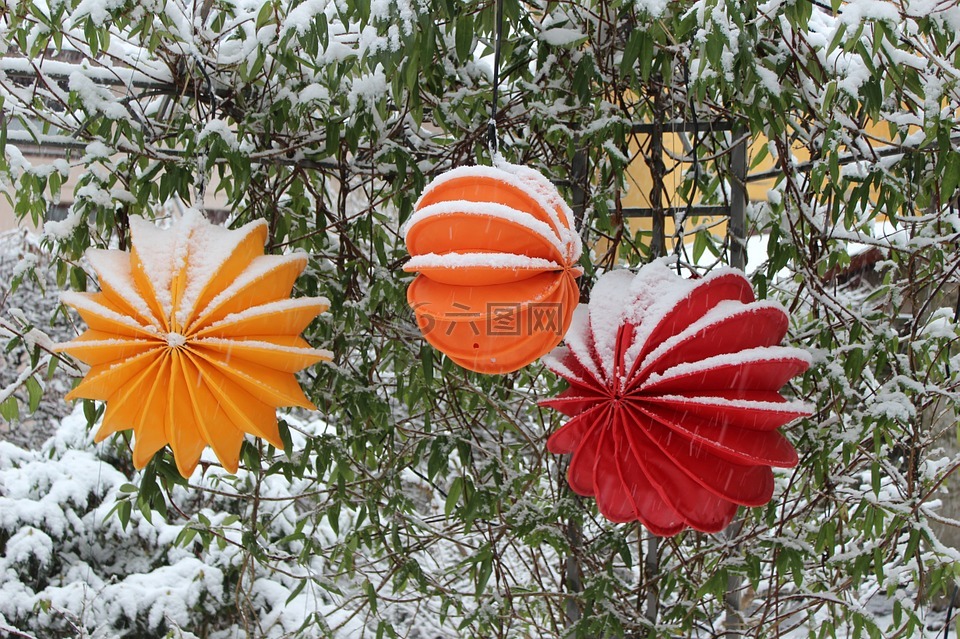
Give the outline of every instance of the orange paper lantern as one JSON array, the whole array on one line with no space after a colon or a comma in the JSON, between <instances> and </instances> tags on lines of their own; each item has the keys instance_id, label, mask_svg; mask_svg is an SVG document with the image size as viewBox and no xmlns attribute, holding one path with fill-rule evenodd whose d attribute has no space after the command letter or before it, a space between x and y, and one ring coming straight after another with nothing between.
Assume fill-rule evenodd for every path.
<instances>
[{"instance_id":1,"label":"orange paper lantern","mask_svg":"<svg viewBox=\"0 0 960 639\"><path fill-rule=\"evenodd\" d=\"M534 170L501 162L495 167L458 167L438 177L426 188L405 228L406 245L412 257L403 270L420 272L408 289L407 297L426 340L464 368L482 373L497 374L518 370L555 348L565 334L580 297L576 279L582 273L575 265L581 254L581 241L574 227L572 213L551 182Z\"/></svg>"},{"instance_id":2,"label":"orange paper lantern","mask_svg":"<svg viewBox=\"0 0 960 639\"><path fill-rule=\"evenodd\" d=\"M100 441L115 432L133 428L135 435L133 461L139 469L166 444L171 446L179 472L188 478L198 464L203 447L209 445L228 472L236 472L244 433L249 433L282 448L276 417L277 406L297 406L316 409L303 393L293 373L330 357L330 352L311 348L298 334L330 305L324 297L288 299L295 281L308 262L305 255L263 255L268 226L261 220L231 231L208 223L198 211L190 211L165 231L138 217L130 218L131 251L91 250L86 254L98 276L101 293L65 292L61 301L77 310L89 327L81 336L56 348L90 365L90 370L66 399L82 398L106 401L106 410L95 440Z\"/></svg>"}]
</instances>

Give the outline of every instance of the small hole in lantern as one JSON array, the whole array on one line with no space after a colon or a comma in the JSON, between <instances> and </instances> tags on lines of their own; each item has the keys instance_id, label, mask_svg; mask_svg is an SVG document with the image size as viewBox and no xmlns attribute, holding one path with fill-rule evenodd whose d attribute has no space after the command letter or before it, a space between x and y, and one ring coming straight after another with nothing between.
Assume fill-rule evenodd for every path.
<instances>
[{"instance_id":1,"label":"small hole in lantern","mask_svg":"<svg viewBox=\"0 0 960 639\"><path fill-rule=\"evenodd\" d=\"M479 345L478 343L474 343L473 346L474 349L479 349Z\"/></svg>"}]
</instances>

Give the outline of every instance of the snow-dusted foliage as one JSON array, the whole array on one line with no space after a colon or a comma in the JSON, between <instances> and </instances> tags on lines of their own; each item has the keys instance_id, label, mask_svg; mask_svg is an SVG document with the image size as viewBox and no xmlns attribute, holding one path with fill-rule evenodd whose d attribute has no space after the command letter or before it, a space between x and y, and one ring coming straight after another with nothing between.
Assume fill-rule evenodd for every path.
<instances>
[{"instance_id":1,"label":"snow-dusted foliage","mask_svg":"<svg viewBox=\"0 0 960 639\"><path fill-rule=\"evenodd\" d=\"M609 524L566 486L567 460L544 451L561 418L536 406L562 385L540 364L503 377L465 373L423 342L406 302L402 228L429 178L457 164L486 161L496 3L486 0L26 0L0 8L1 186L20 217L43 226L40 257L16 267L19 280L55 281L76 290L95 287L85 250L128 247L131 217L161 218L190 205L233 227L265 219L270 253L304 251L310 260L296 294L330 298L330 318L307 327L305 339L336 354L333 365L309 370L300 379L324 420L285 421L282 452L252 438L244 444L236 478L205 457L188 485L180 482L169 453L133 473L125 435L92 453L79 421L95 427L103 407L89 402L42 451L1 448L3 510L1 624L40 636L87 634L334 637L711 636L910 637L941 632L940 599L955 592L960 542L958 391L960 8L952 1L608 0L506 2L497 126L506 161L533 166L561 187L581 231L584 299L601 271L637 265L669 252L671 231L693 240L677 250L680 273L698 275L744 254L715 214L750 194L745 233L766 250L746 267L759 298L780 302L792 316L786 344L813 353L811 369L784 388L784 396L814 406L814 414L783 429L800 458L796 469L776 471L771 503L743 511L722 534L685 533L662 542L638 526ZM44 337L50 318L13 314L4 305L0 331L19 361L4 372L0 409L13 428L36 404L60 401L44 380L50 362L71 373L73 363L51 359ZM632 220L642 206L653 222ZM42 222L55 205L62 219Z\"/></svg>"}]
</instances>

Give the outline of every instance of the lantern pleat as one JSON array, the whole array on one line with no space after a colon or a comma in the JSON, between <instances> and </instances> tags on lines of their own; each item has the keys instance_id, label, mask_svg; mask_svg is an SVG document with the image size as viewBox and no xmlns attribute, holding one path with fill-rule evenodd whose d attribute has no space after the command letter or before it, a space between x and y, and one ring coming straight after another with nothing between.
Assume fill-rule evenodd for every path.
<instances>
[{"instance_id":1,"label":"lantern pleat","mask_svg":"<svg viewBox=\"0 0 960 639\"><path fill-rule=\"evenodd\" d=\"M224 460L224 466L229 472L236 473L239 453L243 438L243 432L234 425L212 392L208 387L201 370L195 365L189 357L178 353L184 380L196 380L192 384L188 382L185 386L196 423L202 435L202 440L209 441L218 459Z\"/></svg>"},{"instance_id":2,"label":"lantern pleat","mask_svg":"<svg viewBox=\"0 0 960 639\"><path fill-rule=\"evenodd\" d=\"M89 365L101 365L126 359L143 354L157 347L160 340L147 340L133 339L119 340L112 334L89 330L80 337L70 342L72 355L81 361Z\"/></svg>"},{"instance_id":3,"label":"lantern pleat","mask_svg":"<svg viewBox=\"0 0 960 639\"><path fill-rule=\"evenodd\" d=\"M693 324L701 320L710 310L715 308L723 301L737 302L747 306L755 301L754 293L749 283L739 273L727 273L705 280L704 285L696 286L667 310L652 329L643 344L646 348L635 355L631 354L627 356L641 361L649 354L649 350L684 331ZM739 308L734 305L730 308Z\"/></svg>"},{"instance_id":4,"label":"lantern pleat","mask_svg":"<svg viewBox=\"0 0 960 639\"><path fill-rule=\"evenodd\" d=\"M686 439L710 448L715 455L732 462L746 465L760 464L785 468L792 468L798 463L798 457L794 448L778 430L760 431L743 428L718 416L705 417L685 410L680 411L645 403L641 409L644 414L658 421Z\"/></svg>"},{"instance_id":5,"label":"lantern pleat","mask_svg":"<svg viewBox=\"0 0 960 639\"><path fill-rule=\"evenodd\" d=\"M783 385L810 366L810 356L803 350L779 346L787 331L788 319L782 306L757 300L743 274L726 269L697 280L683 280L659 261L641 269L636 275L623 271L605 275L594 285L590 307L575 312L563 345L542 360L549 368L569 382L569 388L556 397L542 402L571 418L547 439L548 451L572 455L568 471L569 486L580 495L595 497L601 514L615 522L638 520L657 535L669 535L688 527L707 532L718 532L732 520L739 506L760 506L773 497L773 467L789 468L798 464L798 453L778 429L811 412L806 403L787 401L779 392Z\"/></svg>"},{"instance_id":6,"label":"lantern pleat","mask_svg":"<svg viewBox=\"0 0 960 639\"><path fill-rule=\"evenodd\" d=\"M313 348L299 335L330 303L322 297L288 300L296 279L308 263L305 255L276 256L262 254L268 231L265 221L256 221L233 231L213 226L198 211L189 211L165 230L139 218L131 218L131 252L93 250L87 256L102 286L99 294L64 293L61 300L77 310L90 328L81 337L55 347L92 366L68 397L100 400L108 403L96 440L126 429L134 429L133 463L139 468L168 444L180 473L188 477L198 464L204 447L209 446L227 471L237 472L244 434L263 438L276 447L283 448L275 410L282 405L314 409L293 374L331 357L330 352Z\"/></svg>"},{"instance_id":7,"label":"lantern pleat","mask_svg":"<svg viewBox=\"0 0 960 639\"><path fill-rule=\"evenodd\" d=\"M122 315L115 308L110 308L100 294L89 293L65 292L60 295L62 303L72 306L91 329L119 337L152 339L158 337L158 332L138 323L132 318Z\"/></svg>"},{"instance_id":8,"label":"lantern pleat","mask_svg":"<svg viewBox=\"0 0 960 639\"><path fill-rule=\"evenodd\" d=\"M300 255L288 255L282 256L267 255L259 257L252 261L248 269L199 313L199 317L188 325L188 331L195 331L202 325L208 325L223 320L229 315L242 312L250 308L287 298L291 293L295 282L306 265L306 258Z\"/></svg>"},{"instance_id":9,"label":"lantern pleat","mask_svg":"<svg viewBox=\"0 0 960 639\"><path fill-rule=\"evenodd\" d=\"M247 229L232 248L229 257L215 268L209 277L199 278L197 284L188 283L199 290L188 306L188 311L181 323L189 326L196 318L197 311L207 308L210 303L240 277L253 261L262 255L268 232L266 222L248 225ZM288 297L288 293L282 297Z\"/></svg>"},{"instance_id":10,"label":"lantern pleat","mask_svg":"<svg viewBox=\"0 0 960 639\"><path fill-rule=\"evenodd\" d=\"M419 273L408 289L407 297L426 340L464 368L492 375L521 369L556 346L567 328L580 297L576 279L581 273L575 265L581 253L580 239L572 228L572 215L554 187L541 175L529 169L503 164L496 167L461 167L441 175L425 189L403 231L411 260L403 269Z\"/></svg>"},{"instance_id":11,"label":"lantern pleat","mask_svg":"<svg viewBox=\"0 0 960 639\"><path fill-rule=\"evenodd\" d=\"M293 373L328 359L325 353L313 349L301 338L294 336L278 336L270 337L264 336L256 340L219 340L215 338L203 338L196 340L194 348L211 351L221 354L228 360L239 358L279 371Z\"/></svg>"},{"instance_id":12,"label":"lantern pleat","mask_svg":"<svg viewBox=\"0 0 960 639\"><path fill-rule=\"evenodd\" d=\"M708 358L685 367L678 366L670 370L668 375L650 376L639 389L644 392L668 393L685 391L691 388L700 388L705 390L748 389L776 391L783 387L790 379L806 370L808 364L801 350L783 347L761 347L740 352L740 362L731 362L722 358Z\"/></svg>"},{"instance_id":13,"label":"lantern pleat","mask_svg":"<svg viewBox=\"0 0 960 639\"><path fill-rule=\"evenodd\" d=\"M149 459L169 441L168 414L168 400L171 384L170 359L167 355L159 358L159 364L155 375L151 376L147 382L147 390L139 420L134 423L134 441L133 462L139 467L143 467ZM146 426L145 416L154 416L160 422Z\"/></svg>"},{"instance_id":14,"label":"lantern pleat","mask_svg":"<svg viewBox=\"0 0 960 639\"><path fill-rule=\"evenodd\" d=\"M563 269L562 264L546 259L525 257L521 260L510 254L473 252L475 253L422 254L410 259L405 268L415 270L428 279L438 283L459 286L485 286L521 282L535 276ZM496 262L498 266L491 266L489 262Z\"/></svg>"},{"instance_id":15,"label":"lantern pleat","mask_svg":"<svg viewBox=\"0 0 960 639\"><path fill-rule=\"evenodd\" d=\"M534 197L524 189L511 186L503 181L502 176L478 175L471 172L434 185L424 193L418 202L418 209L446 202L498 203L503 206L518 211L526 212L534 219L550 226L555 233L559 235L563 229L570 227L570 221L561 207L551 207L540 199Z\"/></svg>"},{"instance_id":16,"label":"lantern pleat","mask_svg":"<svg viewBox=\"0 0 960 639\"><path fill-rule=\"evenodd\" d=\"M65 396L67 400L82 398L106 401L115 390L125 384L127 380L136 375L158 358L163 357L155 350L153 350L125 360L107 364L92 366L83 380Z\"/></svg>"},{"instance_id":17,"label":"lantern pleat","mask_svg":"<svg viewBox=\"0 0 960 639\"><path fill-rule=\"evenodd\" d=\"M248 392L277 405L296 406L311 409L316 408L305 396L300 386L292 375L241 359L232 359L227 356L205 348L198 348L194 351L199 358L206 361Z\"/></svg>"},{"instance_id":18,"label":"lantern pleat","mask_svg":"<svg viewBox=\"0 0 960 639\"><path fill-rule=\"evenodd\" d=\"M244 388L232 381L225 375L216 370L205 370L205 376L209 388L223 409L229 420L233 424L239 429L253 434L266 440L277 448L282 449L283 445L275 419L271 422L269 418L275 416L275 409L251 394Z\"/></svg>"},{"instance_id":19,"label":"lantern pleat","mask_svg":"<svg viewBox=\"0 0 960 639\"><path fill-rule=\"evenodd\" d=\"M128 254L119 251L92 249L87 251L86 256L97 275L103 299L120 314L129 316L139 324L148 325L152 323L152 310L138 295L131 268L131 261Z\"/></svg>"},{"instance_id":20,"label":"lantern pleat","mask_svg":"<svg viewBox=\"0 0 960 639\"><path fill-rule=\"evenodd\" d=\"M207 444L203 437L190 397L189 385L196 385L197 377L191 377L188 385L187 377L188 373L181 364L182 357L180 352L175 351L170 356L171 381L170 391L167 396L168 405L166 413L165 434L171 446L178 469L182 475L188 476L199 461L203 449ZM219 458L225 442L218 441L209 443Z\"/></svg>"},{"instance_id":21,"label":"lantern pleat","mask_svg":"<svg viewBox=\"0 0 960 639\"><path fill-rule=\"evenodd\" d=\"M527 219L523 212L492 203L470 203L458 201L443 207L436 205L419 209L410 221L410 229L406 236L407 246L412 255L431 253L439 246L443 252L439 254L456 253L465 254L478 253L489 257L501 253L557 262L564 261L563 246L548 224Z\"/></svg>"},{"instance_id":22,"label":"lantern pleat","mask_svg":"<svg viewBox=\"0 0 960 639\"><path fill-rule=\"evenodd\" d=\"M662 373L672 367L713 357L755 348L773 346L780 343L787 331L787 320L780 305L757 302L749 307L728 301L728 305L710 318L702 318L685 330L667 339L629 374L634 381L645 379L649 375ZM744 325L750 325L752 330L743 330Z\"/></svg>"},{"instance_id":23,"label":"lantern pleat","mask_svg":"<svg viewBox=\"0 0 960 639\"><path fill-rule=\"evenodd\" d=\"M705 532L715 532L721 529L737 509L737 505L722 499L708 491L659 451L659 447L649 438L643 429L629 428L611 432L611 436L619 436L628 439L635 461L631 465L623 467L622 472L635 472L638 467L649 477L658 497L674 512L683 514L682 520L689 526Z\"/></svg>"},{"instance_id":24,"label":"lantern pleat","mask_svg":"<svg viewBox=\"0 0 960 639\"><path fill-rule=\"evenodd\" d=\"M312 298L304 297L271 302L250 309L244 312L228 316L197 331L195 335L199 338L211 337L224 338L257 337L275 335L299 335L313 320L316 316L328 310L330 302L324 298Z\"/></svg>"},{"instance_id":25,"label":"lantern pleat","mask_svg":"<svg viewBox=\"0 0 960 639\"><path fill-rule=\"evenodd\" d=\"M101 425L95 436L95 442L103 441L106 437L115 433L129 428L131 423L137 423L145 408L145 401L156 383L156 379L165 358L154 354L148 365L138 372L131 375L127 383L119 387L106 398L107 403Z\"/></svg>"},{"instance_id":26,"label":"lantern pleat","mask_svg":"<svg viewBox=\"0 0 960 639\"><path fill-rule=\"evenodd\" d=\"M772 468L765 465L747 465L719 459L702 446L691 441L688 446L673 446L671 440L675 436L668 428L657 422L634 414L634 418L645 425L644 432L652 442L656 450L660 450L675 466L690 477L704 490L716 496L731 502L747 506L759 506L769 502L774 489Z\"/></svg>"}]
</instances>

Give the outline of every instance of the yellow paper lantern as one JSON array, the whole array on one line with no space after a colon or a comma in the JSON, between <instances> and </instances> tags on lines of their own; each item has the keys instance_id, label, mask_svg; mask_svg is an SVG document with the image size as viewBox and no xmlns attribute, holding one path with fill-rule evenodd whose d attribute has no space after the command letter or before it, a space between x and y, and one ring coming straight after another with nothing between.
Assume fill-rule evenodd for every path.
<instances>
[{"instance_id":1,"label":"yellow paper lantern","mask_svg":"<svg viewBox=\"0 0 960 639\"><path fill-rule=\"evenodd\" d=\"M106 409L96 440L125 429L134 429L133 463L140 469L166 444L170 444L180 474L190 477L205 446L209 445L227 471L236 472L244 434L252 434L282 449L275 409L281 406L316 408L305 396L293 373L331 357L330 352L313 348L299 336L303 329L330 305L323 297L290 299L293 284L308 263L305 254L263 255L268 226L261 220L231 231L211 224L198 211L190 211L164 230L138 217L130 218L131 251L91 250L86 254L99 279L101 293L64 292L60 301L76 309L90 328L77 338L56 347L91 366L86 376L67 397L106 401Z\"/></svg>"}]
</instances>

